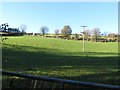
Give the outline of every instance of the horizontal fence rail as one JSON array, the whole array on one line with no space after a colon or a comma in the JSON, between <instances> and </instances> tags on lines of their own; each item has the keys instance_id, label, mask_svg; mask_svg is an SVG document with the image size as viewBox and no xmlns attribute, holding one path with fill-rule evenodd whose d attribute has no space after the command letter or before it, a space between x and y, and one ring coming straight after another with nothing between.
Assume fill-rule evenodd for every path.
<instances>
[{"instance_id":1,"label":"horizontal fence rail","mask_svg":"<svg viewBox=\"0 0 120 90\"><path fill-rule=\"evenodd\" d=\"M88 87L102 89L107 89L112 90L110 89L115 90L120 90L120 86L114 85L102 84L89 82L85 82L70 80L61 79L55 78L51 78L44 76L35 76L28 74L22 74L14 72L4 71L0 71L1 74L2 72L2 75L6 75L20 77L34 80L39 80L51 82L54 82L62 84L64 87L64 84L75 85L83 86L84 87Z\"/></svg>"}]
</instances>

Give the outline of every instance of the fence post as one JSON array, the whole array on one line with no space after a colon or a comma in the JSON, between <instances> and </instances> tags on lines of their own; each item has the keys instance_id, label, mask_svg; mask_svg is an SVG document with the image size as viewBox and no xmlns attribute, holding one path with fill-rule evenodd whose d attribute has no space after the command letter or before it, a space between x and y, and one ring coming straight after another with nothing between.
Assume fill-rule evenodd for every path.
<instances>
[{"instance_id":1,"label":"fence post","mask_svg":"<svg viewBox=\"0 0 120 90\"><path fill-rule=\"evenodd\" d=\"M37 79L36 81L35 79L34 86L33 88L36 88L37 83Z\"/></svg>"}]
</instances>

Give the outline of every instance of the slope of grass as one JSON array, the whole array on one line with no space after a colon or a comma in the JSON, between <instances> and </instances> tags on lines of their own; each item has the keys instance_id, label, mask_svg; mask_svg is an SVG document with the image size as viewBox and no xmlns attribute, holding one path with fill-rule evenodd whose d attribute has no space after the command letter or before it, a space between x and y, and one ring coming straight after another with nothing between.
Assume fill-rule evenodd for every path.
<instances>
[{"instance_id":1,"label":"slope of grass","mask_svg":"<svg viewBox=\"0 0 120 90\"><path fill-rule=\"evenodd\" d=\"M82 41L77 41L57 39L48 38L44 38L32 36L23 36L19 37L8 37L8 41L4 42L2 47L3 51L3 57L2 59L3 69L11 71L16 71L22 73L29 73L35 75L42 75L52 77L57 77L67 79L96 82L102 83L113 84L118 84L118 51L118 45L115 41L115 43L101 43L89 42L85 42L85 51L83 54L82 49Z\"/></svg>"},{"instance_id":2,"label":"slope of grass","mask_svg":"<svg viewBox=\"0 0 120 90\"><path fill-rule=\"evenodd\" d=\"M55 50L59 50L57 51L63 52L67 54L71 54L71 53L76 56L76 55L79 56L80 56L80 52L82 52L82 47L83 49L82 42L83 41L76 41L68 40L70 41L66 40L59 39L45 38L37 37L31 36L33 37L29 36L26 36L22 37L10 37L9 40L8 40L4 43L13 45L26 46L30 46L37 49L33 50L34 51L39 50L36 48L44 48L44 50L48 49L52 49L53 53L54 51ZM117 53L118 51L118 46L117 42L113 43L109 42L110 43L103 43L89 42L85 42L85 51L88 52L102 52ZM29 49L30 51L30 48Z\"/></svg>"}]
</instances>

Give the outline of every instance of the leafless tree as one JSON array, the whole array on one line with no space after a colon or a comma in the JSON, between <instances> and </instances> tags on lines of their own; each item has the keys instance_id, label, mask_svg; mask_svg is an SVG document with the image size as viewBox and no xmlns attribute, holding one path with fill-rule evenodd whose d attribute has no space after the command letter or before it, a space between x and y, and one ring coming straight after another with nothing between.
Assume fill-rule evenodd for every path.
<instances>
[{"instance_id":1,"label":"leafless tree","mask_svg":"<svg viewBox=\"0 0 120 90\"><path fill-rule=\"evenodd\" d=\"M94 28L93 30L92 28L92 33L95 40L95 41L99 38L100 34L101 33L99 28Z\"/></svg>"},{"instance_id":2,"label":"leafless tree","mask_svg":"<svg viewBox=\"0 0 120 90\"><path fill-rule=\"evenodd\" d=\"M91 34L89 29L85 30L84 29L85 40L86 38L88 42L88 40L90 35Z\"/></svg>"},{"instance_id":3,"label":"leafless tree","mask_svg":"<svg viewBox=\"0 0 120 90\"><path fill-rule=\"evenodd\" d=\"M25 34L26 33L25 29L26 31L27 27L25 24L21 24L20 27L22 33Z\"/></svg>"},{"instance_id":4,"label":"leafless tree","mask_svg":"<svg viewBox=\"0 0 120 90\"><path fill-rule=\"evenodd\" d=\"M44 26L43 25L40 29L40 31L43 35L43 36L49 31L48 27Z\"/></svg>"},{"instance_id":5,"label":"leafless tree","mask_svg":"<svg viewBox=\"0 0 120 90\"><path fill-rule=\"evenodd\" d=\"M56 35L59 35L60 31L59 33L59 29L57 29L54 31Z\"/></svg>"}]
</instances>

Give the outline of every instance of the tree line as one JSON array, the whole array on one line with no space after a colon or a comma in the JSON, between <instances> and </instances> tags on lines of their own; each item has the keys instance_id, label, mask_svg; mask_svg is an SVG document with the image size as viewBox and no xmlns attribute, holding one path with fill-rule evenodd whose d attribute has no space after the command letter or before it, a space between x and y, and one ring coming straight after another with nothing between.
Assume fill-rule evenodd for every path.
<instances>
[{"instance_id":1,"label":"tree line","mask_svg":"<svg viewBox=\"0 0 120 90\"><path fill-rule=\"evenodd\" d=\"M38 36L49 37L58 38L69 39L67 40L71 39L74 40L72 39L77 40L83 40L83 36L84 34L84 39L87 41L96 41L94 42L101 41L119 41L120 35L113 33L109 33L107 32L101 33L100 28L97 27L92 29L93 30L85 29L82 33L81 31L79 35L78 33L72 34L72 29L69 25L65 25L61 30L59 29L54 30L54 34L52 35L50 35L50 32L48 35L49 29L47 26L44 26L40 27L39 33L35 33L34 35L40 35ZM1 24L0 27L0 31L5 32L12 33L12 34L14 33L20 35L30 35L30 33L26 33L27 27L25 24L21 24L19 28L9 28L9 27L8 23L3 23L5 24Z\"/></svg>"},{"instance_id":2,"label":"tree line","mask_svg":"<svg viewBox=\"0 0 120 90\"><path fill-rule=\"evenodd\" d=\"M82 34L76 34L78 33L72 34L72 30L70 26L68 25L66 25L62 28L64 29L59 30L59 29L54 30L54 34L52 36L46 32L50 31L49 30L48 27L44 26L40 28L40 35L41 33L43 37L51 37L58 38L69 39L67 40L71 39L74 40L72 39L77 40L83 40L83 36L84 34L84 39L87 41L103 42L109 42L107 41L112 42L119 41L120 39L120 35L114 33L110 33L106 32L103 33L99 30L101 29L97 27L92 29L92 30L87 29L82 32L80 33ZM38 33L37 35L39 35Z\"/></svg>"}]
</instances>

